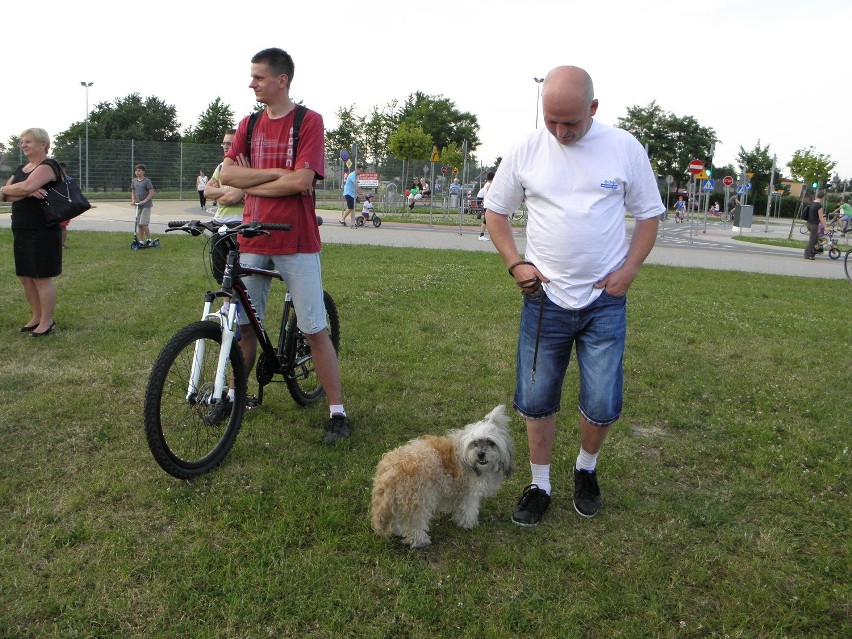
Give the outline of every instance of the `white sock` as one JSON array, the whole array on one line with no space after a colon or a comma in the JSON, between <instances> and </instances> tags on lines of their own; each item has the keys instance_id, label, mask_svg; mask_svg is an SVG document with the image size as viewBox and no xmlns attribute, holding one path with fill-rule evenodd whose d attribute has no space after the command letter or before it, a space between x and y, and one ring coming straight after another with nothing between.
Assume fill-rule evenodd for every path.
<instances>
[{"instance_id":1,"label":"white sock","mask_svg":"<svg viewBox=\"0 0 852 639\"><path fill-rule=\"evenodd\" d=\"M575 468L578 470L594 471L596 467L596 463L600 452L593 454L588 453L581 447L576 461Z\"/></svg>"},{"instance_id":2,"label":"white sock","mask_svg":"<svg viewBox=\"0 0 852 639\"><path fill-rule=\"evenodd\" d=\"M531 484L535 484L549 495L551 494L550 469L550 464L545 465L541 465L530 463L532 478Z\"/></svg>"},{"instance_id":3,"label":"white sock","mask_svg":"<svg viewBox=\"0 0 852 639\"><path fill-rule=\"evenodd\" d=\"M227 395L229 398L230 399L233 401L235 396L235 389L232 388L228 390Z\"/></svg>"},{"instance_id":4,"label":"white sock","mask_svg":"<svg viewBox=\"0 0 852 639\"><path fill-rule=\"evenodd\" d=\"M330 416L337 414L341 415L346 416L346 413L342 404L338 405L330 405Z\"/></svg>"}]
</instances>

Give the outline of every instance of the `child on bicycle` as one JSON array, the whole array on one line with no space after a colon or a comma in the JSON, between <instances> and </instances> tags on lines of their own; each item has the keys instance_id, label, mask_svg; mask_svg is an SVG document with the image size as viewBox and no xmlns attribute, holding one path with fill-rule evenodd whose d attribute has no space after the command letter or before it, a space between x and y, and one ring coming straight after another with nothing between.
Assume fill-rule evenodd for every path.
<instances>
[{"instance_id":1,"label":"child on bicycle","mask_svg":"<svg viewBox=\"0 0 852 639\"><path fill-rule=\"evenodd\" d=\"M676 219L680 220L683 219L685 210L685 204L683 196L678 196L678 200L675 204Z\"/></svg>"},{"instance_id":2,"label":"child on bicycle","mask_svg":"<svg viewBox=\"0 0 852 639\"><path fill-rule=\"evenodd\" d=\"M373 205L372 202L373 194L369 193L365 195L365 200L362 206L362 211L361 215L365 223L371 219Z\"/></svg>"}]
</instances>

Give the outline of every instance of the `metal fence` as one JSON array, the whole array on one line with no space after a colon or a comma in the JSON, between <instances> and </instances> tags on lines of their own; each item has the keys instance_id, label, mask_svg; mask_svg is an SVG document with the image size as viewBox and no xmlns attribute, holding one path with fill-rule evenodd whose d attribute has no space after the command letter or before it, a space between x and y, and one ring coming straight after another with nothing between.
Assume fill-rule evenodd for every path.
<instances>
[{"instance_id":1,"label":"metal fence","mask_svg":"<svg viewBox=\"0 0 852 639\"><path fill-rule=\"evenodd\" d=\"M210 177L224 155L219 144L204 144L89 139L87 151L86 140L82 138L75 142L51 150L55 159L66 164L69 174L75 177L85 191L104 193L126 193L130 187L135 165L144 163L147 175L158 192L168 192L172 196L182 198L195 196L196 179L202 169ZM430 184L434 195L441 198L446 194L453 177L451 169L445 174L441 174L441 163L431 163L429 158L406 160L389 157L377 163L357 161L366 165L368 171L379 173L382 193L390 185L397 194L403 195L414 177L424 177ZM319 190L334 190L342 188L343 175L347 168L339 157L328 156L326 160L325 180L318 184ZM0 159L0 181L5 182L17 166L27 162L17 147L6 152ZM459 168L458 178L464 182L481 184L486 168L469 163Z\"/></svg>"}]
</instances>

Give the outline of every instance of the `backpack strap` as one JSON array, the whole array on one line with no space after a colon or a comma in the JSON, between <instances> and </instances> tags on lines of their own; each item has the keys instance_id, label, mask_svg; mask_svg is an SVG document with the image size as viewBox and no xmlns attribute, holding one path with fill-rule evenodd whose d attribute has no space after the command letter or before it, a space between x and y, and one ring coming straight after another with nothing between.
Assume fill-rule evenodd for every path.
<instances>
[{"instance_id":1,"label":"backpack strap","mask_svg":"<svg viewBox=\"0 0 852 639\"><path fill-rule=\"evenodd\" d=\"M251 115L247 126L246 139L246 144L249 160L249 164L251 159L251 144L253 131L257 121L261 116L263 112L263 109L255 111Z\"/></svg>"},{"instance_id":2,"label":"backpack strap","mask_svg":"<svg viewBox=\"0 0 852 639\"><path fill-rule=\"evenodd\" d=\"M295 167L295 163L300 135L300 130L301 124L307 110L305 106L298 103L295 108L296 110L293 127L293 155L294 169Z\"/></svg>"},{"instance_id":3,"label":"backpack strap","mask_svg":"<svg viewBox=\"0 0 852 639\"><path fill-rule=\"evenodd\" d=\"M295 162L300 134L300 130L301 124L307 110L305 106L297 103L295 109L296 110L293 127L293 161ZM263 109L251 113L247 127L246 138L246 144L250 159L251 151L251 145L253 130L263 111Z\"/></svg>"}]
</instances>

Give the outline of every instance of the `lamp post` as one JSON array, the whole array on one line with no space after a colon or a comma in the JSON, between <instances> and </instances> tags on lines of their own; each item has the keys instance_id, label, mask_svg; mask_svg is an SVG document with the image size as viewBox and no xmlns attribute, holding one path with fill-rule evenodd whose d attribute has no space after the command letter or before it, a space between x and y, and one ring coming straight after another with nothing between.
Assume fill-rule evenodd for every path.
<instances>
[{"instance_id":1,"label":"lamp post","mask_svg":"<svg viewBox=\"0 0 852 639\"><path fill-rule=\"evenodd\" d=\"M86 146L85 169L85 190L89 192L89 109L88 90L93 84L93 82L87 82L81 81L80 84L85 88L86 98L86 119L85 124Z\"/></svg>"},{"instance_id":2,"label":"lamp post","mask_svg":"<svg viewBox=\"0 0 852 639\"><path fill-rule=\"evenodd\" d=\"M544 80L544 78L540 78L534 77L534 81L536 82L537 86L537 92L536 115L536 130L538 127L539 104L540 94L540 90L541 84Z\"/></svg>"}]
</instances>

